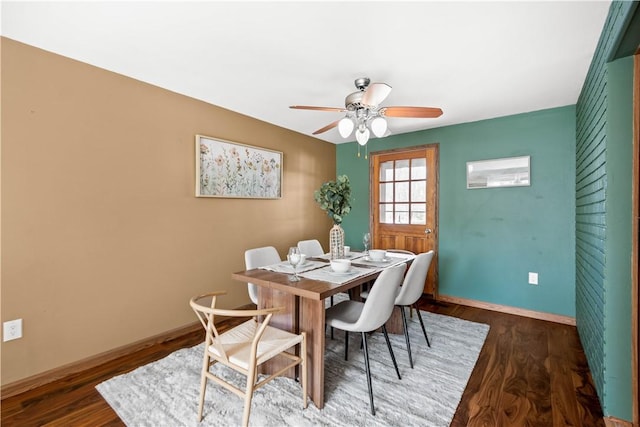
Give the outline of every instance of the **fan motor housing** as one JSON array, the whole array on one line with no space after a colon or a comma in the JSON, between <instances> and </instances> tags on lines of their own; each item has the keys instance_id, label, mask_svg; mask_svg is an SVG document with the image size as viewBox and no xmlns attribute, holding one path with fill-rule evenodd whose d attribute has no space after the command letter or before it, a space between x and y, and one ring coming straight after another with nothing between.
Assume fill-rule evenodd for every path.
<instances>
[{"instance_id":1,"label":"fan motor housing","mask_svg":"<svg viewBox=\"0 0 640 427\"><path fill-rule=\"evenodd\" d=\"M364 92L362 91L358 91L350 94L345 98L345 106L348 111L353 111L359 108L364 108L365 106L361 102Z\"/></svg>"}]
</instances>

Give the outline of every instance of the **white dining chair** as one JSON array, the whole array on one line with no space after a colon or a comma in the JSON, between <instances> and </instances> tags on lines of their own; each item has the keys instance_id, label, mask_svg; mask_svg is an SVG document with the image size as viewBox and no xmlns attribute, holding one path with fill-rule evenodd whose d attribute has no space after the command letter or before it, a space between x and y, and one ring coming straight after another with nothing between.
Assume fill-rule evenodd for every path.
<instances>
[{"instance_id":1,"label":"white dining chair","mask_svg":"<svg viewBox=\"0 0 640 427\"><path fill-rule=\"evenodd\" d=\"M433 250L417 255L413 261L406 275L395 300L395 305L400 308L402 316L405 339L411 368L413 368L413 363L411 351L405 307L415 308L428 347L431 347L429 340L417 302L422 295L429 268L434 256L434 251Z\"/></svg>"},{"instance_id":2,"label":"white dining chair","mask_svg":"<svg viewBox=\"0 0 640 427\"><path fill-rule=\"evenodd\" d=\"M387 253L394 253L410 255L417 255L413 252L408 250L400 249L386 249Z\"/></svg>"},{"instance_id":3,"label":"white dining chair","mask_svg":"<svg viewBox=\"0 0 640 427\"><path fill-rule=\"evenodd\" d=\"M374 283L369 293L369 298L364 302L349 300L340 302L326 310L326 323L331 326L345 331L345 361L348 357L348 340L349 332L360 332L363 345L371 414L375 415L367 339L368 333L382 327L382 329L393 364L399 379L401 378L397 363L391 346L385 325L393 311L396 294L406 270L406 264L403 263L383 270Z\"/></svg>"},{"instance_id":4,"label":"white dining chair","mask_svg":"<svg viewBox=\"0 0 640 427\"><path fill-rule=\"evenodd\" d=\"M245 268L248 270L265 266L278 263L281 261L280 257L276 249L272 246L266 246L268 247L263 247L251 249L245 251ZM247 283L248 292L252 302L257 305L258 303L258 286L252 283Z\"/></svg>"},{"instance_id":5,"label":"white dining chair","mask_svg":"<svg viewBox=\"0 0 640 427\"><path fill-rule=\"evenodd\" d=\"M308 240L298 241L297 245L301 253L306 255L308 257L322 256L325 252L320 242L315 239Z\"/></svg>"}]
</instances>

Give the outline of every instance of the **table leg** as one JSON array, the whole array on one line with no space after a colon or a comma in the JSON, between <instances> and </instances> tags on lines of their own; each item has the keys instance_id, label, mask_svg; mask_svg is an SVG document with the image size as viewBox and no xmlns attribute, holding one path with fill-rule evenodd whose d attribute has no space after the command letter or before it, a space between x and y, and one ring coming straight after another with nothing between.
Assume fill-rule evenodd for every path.
<instances>
[{"instance_id":1,"label":"table leg","mask_svg":"<svg viewBox=\"0 0 640 427\"><path fill-rule=\"evenodd\" d=\"M273 315L269 325L280 329L297 333L299 328L297 323L298 313L296 297L294 295L280 291L262 287L259 287L258 292L259 301L258 304L260 308L285 307L285 311ZM288 359L278 358L274 358L260 365L260 373L273 373L290 363ZM291 378L295 378L295 368L292 368L282 375Z\"/></svg>"},{"instance_id":2,"label":"table leg","mask_svg":"<svg viewBox=\"0 0 640 427\"><path fill-rule=\"evenodd\" d=\"M301 303L300 312L300 330L307 332L307 351L308 373L308 380L310 396L316 406L321 410L324 406L324 361L325 339L324 325L325 323L325 300L314 300L306 298L300 298Z\"/></svg>"},{"instance_id":3,"label":"table leg","mask_svg":"<svg viewBox=\"0 0 640 427\"><path fill-rule=\"evenodd\" d=\"M395 306L393 310L392 314L390 318L386 323L386 327L389 334L404 334L404 332L401 311L401 307Z\"/></svg>"}]
</instances>

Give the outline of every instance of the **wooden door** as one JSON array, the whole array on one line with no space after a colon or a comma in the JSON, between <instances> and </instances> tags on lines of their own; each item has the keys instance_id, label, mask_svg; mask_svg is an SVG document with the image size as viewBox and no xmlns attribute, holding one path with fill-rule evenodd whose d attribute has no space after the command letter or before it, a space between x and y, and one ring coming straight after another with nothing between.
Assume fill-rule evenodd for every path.
<instances>
[{"instance_id":1,"label":"wooden door","mask_svg":"<svg viewBox=\"0 0 640 427\"><path fill-rule=\"evenodd\" d=\"M370 170L371 206L372 217L370 227L372 234L372 248L389 249L405 249L419 254L433 249L436 253L431 265L423 292L437 298L438 263L437 258L438 229L437 224L438 182L438 145L432 144L424 146L376 153L371 154Z\"/></svg>"}]
</instances>

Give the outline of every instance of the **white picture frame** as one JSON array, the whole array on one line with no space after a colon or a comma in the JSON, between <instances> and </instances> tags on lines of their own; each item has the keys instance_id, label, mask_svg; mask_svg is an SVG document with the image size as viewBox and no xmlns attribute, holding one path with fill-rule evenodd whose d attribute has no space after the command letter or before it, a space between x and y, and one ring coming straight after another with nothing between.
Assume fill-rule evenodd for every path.
<instances>
[{"instance_id":1,"label":"white picture frame","mask_svg":"<svg viewBox=\"0 0 640 427\"><path fill-rule=\"evenodd\" d=\"M467 178L467 189L497 188L504 187L531 186L530 171L530 156L519 156L506 158L472 161L467 162L466 166Z\"/></svg>"}]
</instances>

